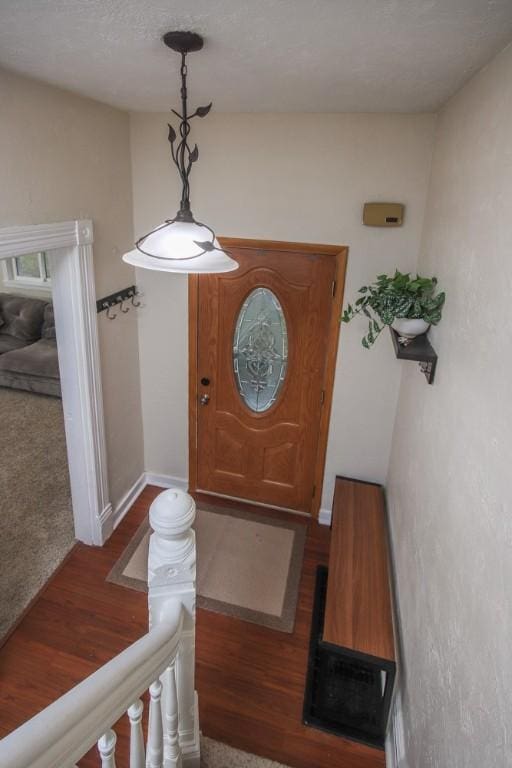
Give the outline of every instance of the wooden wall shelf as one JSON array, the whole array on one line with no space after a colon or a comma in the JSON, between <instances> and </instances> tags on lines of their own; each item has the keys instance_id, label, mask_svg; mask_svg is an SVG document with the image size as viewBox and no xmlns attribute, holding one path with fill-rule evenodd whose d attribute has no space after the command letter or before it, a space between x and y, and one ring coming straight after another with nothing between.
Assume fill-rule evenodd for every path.
<instances>
[{"instance_id":1,"label":"wooden wall shelf","mask_svg":"<svg viewBox=\"0 0 512 768\"><path fill-rule=\"evenodd\" d=\"M395 330L390 327L390 331L396 356L399 359L414 361L419 362L420 369L424 374L429 384L433 384L437 361L437 354L430 343L426 334L419 335L408 344L404 345L399 342L399 335Z\"/></svg>"}]
</instances>

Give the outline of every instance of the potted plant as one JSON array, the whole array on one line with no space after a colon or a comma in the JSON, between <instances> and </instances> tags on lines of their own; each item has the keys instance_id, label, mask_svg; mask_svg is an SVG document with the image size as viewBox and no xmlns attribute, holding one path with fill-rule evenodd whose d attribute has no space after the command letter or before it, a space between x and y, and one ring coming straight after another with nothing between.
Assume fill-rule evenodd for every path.
<instances>
[{"instance_id":1,"label":"potted plant","mask_svg":"<svg viewBox=\"0 0 512 768\"><path fill-rule=\"evenodd\" d=\"M435 325L440 321L445 297L444 292L436 293L438 278L411 277L409 273L402 273L397 270L393 277L379 275L374 283L359 289L360 296L353 306L349 303L343 314L341 320L346 323L362 312L369 320L368 333L362 338L362 344L367 350L371 347L385 326L392 326L402 339L411 339L427 331L430 325Z\"/></svg>"}]
</instances>

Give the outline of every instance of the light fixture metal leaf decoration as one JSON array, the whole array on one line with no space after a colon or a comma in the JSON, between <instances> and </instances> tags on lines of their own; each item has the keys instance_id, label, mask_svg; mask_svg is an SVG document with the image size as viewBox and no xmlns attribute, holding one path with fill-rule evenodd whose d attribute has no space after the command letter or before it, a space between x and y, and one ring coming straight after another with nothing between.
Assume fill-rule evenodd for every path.
<instances>
[{"instance_id":1,"label":"light fixture metal leaf decoration","mask_svg":"<svg viewBox=\"0 0 512 768\"><path fill-rule=\"evenodd\" d=\"M198 242L200 241L194 241L195 245L196 245L201 248L206 252L210 251L217 250L216 246L215 246L214 242L208 241Z\"/></svg>"},{"instance_id":2,"label":"light fixture metal leaf decoration","mask_svg":"<svg viewBox=\"0 0 512 768\"><path fill-rule=\"evenodd\" d=\"M205 106L198 107L192 117L197 115L198 117L202 118L206 116L207 116L210 111L212 106L212 102Z\"/></svg>"},{"instance_id":3,"label":"light fixture metal leaf decoration","mask_svg":"<svg viewBox=\"0 0 512 768\"><path fill-rule=\"evenodd\" d=\"M169 128L168 135L168 141L172 144L173 144L177 137L176 133L172 125L168 123L168 130Z\"/></svg>"},{"instance_id":4,"label":"light fixture metal leaf decoration","mask_svg":"<svg viewBox=\"0 0 512 768\"><path fill-rule=\"evenodd\" d=\"M189 159L190 164L191 164L197 161L199 156L199 152L197 144L195 144L194 149L190 152Z\"/></svg>"}]
</instances>

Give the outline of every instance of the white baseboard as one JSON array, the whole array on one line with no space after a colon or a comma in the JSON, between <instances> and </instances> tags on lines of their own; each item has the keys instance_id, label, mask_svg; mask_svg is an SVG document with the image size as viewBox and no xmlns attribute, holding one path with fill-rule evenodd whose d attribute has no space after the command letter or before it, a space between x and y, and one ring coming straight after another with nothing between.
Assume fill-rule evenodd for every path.
<instances>
[{"instance_id":1,"label":"white baseboard","mask_svg":"<svg viewBox=\"0 0 512 768\"><path fill-rule=\"evenodd\" d=\"M117 527L142 491L147 483L146 478L146 474L144 471L118 503L113 513L113 530Z\"/></svg>"},{"instance_id":2,"label":"white baseboard","mask_svg":"<svg viewBox=\"0 0 512 768\"><path fill-rule=\"evenodd\" d=\"M150 472L145 472L145 482L149 485L153 485L164 488L168 488L175 487L184 490L188 490L188 479L167 475Z\"/></svg>"},{"instance_id":3,"label":"white baseboard","mask_svg":"<svg viewBox=\"0 0 512 768\"><path fill-rule=\"evenodd\" d=\"M99 535L99 540L94 543L102 545L108 540L114 529L114 512L111 503L108 503L101 512L99 516L99 521L97 518L96 524Z\"/></svg>"},{"instance_id":4,"label":"white baseboard","mask_svg":"<svg viewBox=\"0 0 512 768\"><path fill-rule=\"evenodd\" d=\"M318 521L320 525L331 526L332 510L324 508L321 508L319 511Z\"/></svg>"}]
</instances>

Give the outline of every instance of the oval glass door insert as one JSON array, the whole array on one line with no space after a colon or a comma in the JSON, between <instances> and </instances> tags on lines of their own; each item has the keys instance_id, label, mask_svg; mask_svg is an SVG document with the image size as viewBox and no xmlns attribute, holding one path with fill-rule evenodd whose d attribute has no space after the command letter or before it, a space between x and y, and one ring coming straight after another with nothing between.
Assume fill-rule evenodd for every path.
<instances>
[{"instance_id":1,"label":"oval glass door insert","mask_svg":"<svg viewBox=\"0 0 512 768\"><path fill-rule=\"evenodd\" d=\"M254 412L262 412L270 408L277 399L282 388L286 375L288 355L288 343L286 322L280 302L272 291L266 288L257 288L248 295L241 308L235 326L233 348L233 363L236 383L240 394L245 404Z\"/></svg>"}]
</instances>

